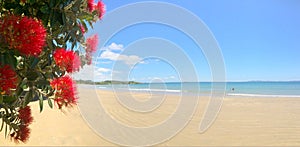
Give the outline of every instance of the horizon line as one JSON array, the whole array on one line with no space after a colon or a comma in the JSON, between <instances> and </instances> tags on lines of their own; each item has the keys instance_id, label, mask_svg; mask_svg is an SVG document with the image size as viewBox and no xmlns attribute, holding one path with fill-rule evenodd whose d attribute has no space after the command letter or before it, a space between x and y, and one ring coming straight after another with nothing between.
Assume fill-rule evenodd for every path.
<instances>
[{"instance_id":1,"label":"horizon line","mask_svg":"<svg viewBox=\"0 0 300 147\"><path fill-rule=\"evenodd\" d=\"M300 82L300 80L240 80L238 81L176 81L160 82L151 82L154 83L189 83L210 82ZM150 82L145 82L133 80L107 80L99 81L87 80L82 80L84 81L100 82L109 81L114 81L127 82L134 81L132 82L147 83L152 83ZM83 79L75 79L77 80L81 80Z\"/></svg>"}]
</instances>

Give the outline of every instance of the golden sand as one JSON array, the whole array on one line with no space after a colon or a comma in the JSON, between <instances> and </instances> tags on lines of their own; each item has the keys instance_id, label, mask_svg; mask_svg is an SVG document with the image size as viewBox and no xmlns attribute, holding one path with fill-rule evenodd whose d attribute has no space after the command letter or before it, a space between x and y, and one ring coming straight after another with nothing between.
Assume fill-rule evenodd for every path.
<instances>
[{"instance_id":1,"label":"golden sand","mask_svg":"<svg viewBox=\"0 0 300 147\"><path fill-rule=\"evenodd\" d=\"M199 124L208 101L206 97L201 97L197 109L188 125L176 135L167 141L156 146L248 146L300 146L300 98L266 98L226 97L221 110L217 118L211 127L203 133L199 133ZM37 101L31 104L34 118L34 123L30 126L32 131L29 141L25 144L17 144L27 146L38 145L42 146L46 145L51 146L115 146L116 144L110 142L99 136L95 132L85 121L77 107L62 112L56 109L50 109L47 105L45 100L44 111L40 113ZM174 95L167 95L163 101L157 108L152 111L139 113L126 108L119 103L116 98L116 94L110 91L98 90L96 94L101 95L100 102L107 113L116 120L129 126L136 127L144 127L156 125L162 122L168 117L174 113L181 97ZM136 93L132 96L140 101L147 101L152 96L147 93ZM17 145L8 139L4 139L4 133L1 131L0 146ZM81 90L80 99L89 99L91 95L87 92ZM132 93L120 92L117 96L129 95ZM97 113L90 109L90 114ZM106 127L115 127L109 125Z\"/></svg>"}]
</instances>

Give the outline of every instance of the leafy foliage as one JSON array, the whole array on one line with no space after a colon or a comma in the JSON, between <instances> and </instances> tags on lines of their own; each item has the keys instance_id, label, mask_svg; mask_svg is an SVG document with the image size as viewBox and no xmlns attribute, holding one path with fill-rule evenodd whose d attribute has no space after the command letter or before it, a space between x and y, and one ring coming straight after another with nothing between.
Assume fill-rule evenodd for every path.
<instances>
[{"instance_id":1,"label":"leafy foliage","mask_svg":"<svg viewBox=\"0 0 300 147\"><path fill-rule=\"evenodd\" d=\"M91 52L87 47L92 45L87 44L84 33L94 26L92 25L104 15L104 6L101 0L96 4L90 0L0 0L0 97L0 131L5 130L5 136L9 135L16 140L24 142L28 139L30 131L28 127L29 123L24 123L27 118L32 116L28 104L35 99L39 100L40 110L42 112L44 100L47 99L48 105L52 108L55 101L60 109L64 106L70 106L69 102L75 105L77 97L74 94L73 88L75 82L68 78L68 72L79 71L78 67L73 66L72 62L76 61L76 66L82 66L91 62ZM51 84L52 82L61 83L60 79L69 79L67 87L70 95L63 94L62 98L62 87L57 87L61 84ZM62 53L54 56L55 52L60 49L66 51L59 51ZM64 54L68 54L68 59L60 59ZM27 115L20 113L25 111ZM67 61L70 57L72 60Z\"/></svg>"}]
</instances>

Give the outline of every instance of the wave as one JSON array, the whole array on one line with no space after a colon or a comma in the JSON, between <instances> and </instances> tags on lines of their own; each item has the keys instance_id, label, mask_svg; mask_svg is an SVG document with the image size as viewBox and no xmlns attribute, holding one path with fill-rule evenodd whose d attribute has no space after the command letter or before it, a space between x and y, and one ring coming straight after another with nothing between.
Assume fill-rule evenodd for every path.
<instances>
[{"instance_id":1,"label":"wave","mask_svg":"<svg viewBox=\"0 0 300 147\"><path fill-rule=\"evenodd\" d=\"M174 92L178 93L182 91L181 90L177 90L163 89L129 89L127 90L136 91L149 91L162 92Z\"/></svg>"},{"instance_id":2,"label":"wave","mask_svg":"<svg viewBox=\"0 0 300 147\"><path fill-rule=\"evenodd\" d=\"M164 89L156 89L140 88L131 88L117 87L118 88L110 87L105 87L97 86L98 89L113 89L118 90L133 91L143 91L152 92L150 91L155 92L169 92L178 93L182 91L180 90Z\"/></svg>"},{"instance_id":3,"label":"wave","mask_svg":"<svg viewBox=\"0 0 300 147\"><path fill-rule=\"evenodd\" d=\"M97 86L98 89L107 89L107 87L103 87Z\"/></svg>"},{"instance_id":4,"label":"wave","mask_svg":"<svg viewBox=\"0 0 300 147\"><path fill-rule=\"evenodd\" d=\"M296 99L296 97L300 98L300 95L275 95L261 94L253 94L239 93L227 93L228 96L238 96L253 97L295 97Z\"/></svg>"}]
</instances>

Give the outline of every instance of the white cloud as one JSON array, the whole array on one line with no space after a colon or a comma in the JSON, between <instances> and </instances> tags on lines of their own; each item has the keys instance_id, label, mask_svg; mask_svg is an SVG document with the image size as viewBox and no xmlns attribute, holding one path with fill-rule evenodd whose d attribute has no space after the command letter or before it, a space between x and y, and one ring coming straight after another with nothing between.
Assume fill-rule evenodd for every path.
<instances>
[{"instance_id":1,"label":"white cloud","mask_svg":"<svg viewBox=\"0 0 300 147\"><path fill-rule=\"evenodd\" d=\"M125 56L127 55L121 55L119 56L120 60L124 61L127 65L133 65L141 61L141 58L135 55Z\"/></svg>"},{"instance_id":2,"label":"white cloud","mask_svg":"<svg viewBox=\"0 0 300 147\"><path fill-rule=\"evenodd\" d=\"M106 68L98 68L97 71L102 72L107 72L112 71L110 69Z\"/></svg>"},{"instance_id":3,"label":"white cloud","mask_svg":"<svg viewBox=\"0 0 300 147\"><path fill-rule=\"evenodd\" d=\"M101 48L102 52L103 51L99 57L97 58L100 59L107 59L113 61L121 61L130 66L131 66L137 63L144 64L148 63L142 60L139 56L133 55L121 55L123 54L112 52L115 51L121 51L125 48L124 47L122 44L118 44L113 42L109 46ZM107 62L110 63L112 62ZM105 63L107 63L106 61Z\"/></svg>"},{"instance_id":4,"label":"white cloud","mask_svg":"<svg viewBox=\"0 0 300 147\"><path fill-rule=\"evenodd\" d=\"M147 63L144 59L143 61L139 61L140 64L148 64L148 61Z\"/></svg>"},{"instance_id":5,"label":"white cloud","mask_svg":"<svg viewBox=\"0 0 300 147\"><path fill-rule=\"evenodd\" d=\"M162 79L169 81L170 80L175 80L176 78L176 76L170 75L172 76L167 76Z\"/></svg>"},{"instance_id":6,"label":"white cloud","mask_svg":"<svg viewBox=\"0 0 300 147\"><path fill-rule=\"evenodd\" d=\"M113 62L111 61L101 61L96 64L111 64Z\"/></svg>"},{"instance_id":7,"label":"white cloud","mask_svg":"<svg viewBox=\"0 0 300 147\"><path fill-rule=\"evenodd\" d=\"M142 60L139 56L133 55L124 55L112 52L112 51L107 50L105 51L101 54L99 58L102 59L106 59L114 61L122 61L126 64L129 65L133 65L139 62L143 63L140 61Z\"/></svg>"},{"instance_id":8,"label":"white cloud","mask_svg":"<svg viewBox=\"0 0 300 147\"><path fill-rule=\"evenodd\" d=\"M116 53L106 50L107 51L105 51L100 55L100 59L107 59L115 61L117 60L120 54Z\"/></svg>"},{"instance_id":9,"label":"white cloud","mask_svg":"<svg viewBox=\"0 0 300 147\"><path fill-rule=\"evenodd\" d=\"M146 79L153 80L161 80L163 78L157 77L149 77Z\"/></svg>"},{"instance_id":10,"label":"white cloud","mask_svg":"<svg viewBox=\"0 0 300 147\"><path fill-rule=\"evenodd\" d=\"M123 44L118 44L113 42L113 44L112 42L109 46L103 47L99 50L102 50L107 51L105 50L114 51L120 51L124 50L124 48Z\"/></svg>"},{"instance_id":11,"label":"white cloud","mask_svg":"<svg viewBox=\"0 0 300 147\"><path fill-rule=\"evenodd\" d=\"M108 46L108 49L111 50L123 50L124 46L121 44L117 44L113 42L112 44Z\"/></svg>"},{"instance_id":12,"label":"white cloud","mask_svg":"<svg viewBox=\"0 0 300 147\"><path fill-rule=\"evenodd\" d=\"M101 81L111 79L111 74L105 74L110 71L110 69L102 68L97 67L93 65L85 65L79 72L72 74L72 77L77 80L84 80Z\"/></svg>"}]
</instances>

